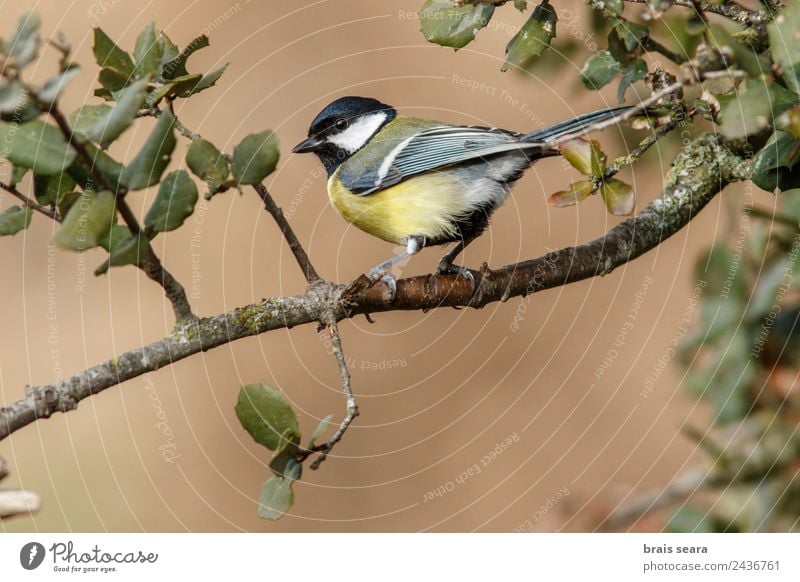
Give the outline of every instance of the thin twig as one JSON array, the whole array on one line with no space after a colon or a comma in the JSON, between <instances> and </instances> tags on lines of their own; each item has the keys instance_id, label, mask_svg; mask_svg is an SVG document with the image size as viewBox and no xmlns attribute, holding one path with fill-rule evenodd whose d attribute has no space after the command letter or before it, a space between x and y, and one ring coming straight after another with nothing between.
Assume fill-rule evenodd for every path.
<instances>
[{"instance_id":1,"label":"thin twig","mask_svg":"<svg viewBox=\"0 0 800 582\"><path fill-rule=\"evenodd\" d=\"M197 319L197 317L193 312L184 288L180 282L164 267L159 258L153 251L151 246L148 256L144 258L141 268L146 275L152 280L160 285L164 290L166 296L172 306L176 320L176 324L183 324Z\"/></svg>"},{"instance_id":2,"label":"thin twig","mask_svg":"<svg viewBox=\"0 0 800 582\"><path fill-rule=\"evenodd\" d=\"M645 50L649 52L655 52L659 53L676 64L683 64L688 60L688 56L673 51L647 34L642 41L642 45Z\"/></svg>"},{"instance_id":3,"label":"thin twig","mask_svg":"<svg viewBox=\"0 0 800 582\"><path fill-rule=\"evenodd\" d=\"M689 85L695 84L703 81L724 78L741 78L746 76L746 72L735 70L725 70L723 71L697 72L697 78L689 80L679 80L654 93L646 99L619 114L605 120L585 126L578 131L544 142L548 148L553 148L587 134L605 129L619 124L646 111L662 99Z\"/></svg>"},{"instance_id":4,"label":"thin twig","mask_svg":"<svg viewBox=\"0 0 800 582\"><path fill-rule=\"evenodd\" d=\"M0 182L0 188L11 194L23 202L25 206L50 218L57 221L59 220L56 212L50 208L42 205L38 203L21 192L13 185Z\"/></svg>"},{"instance_id":5,"label":"thin twig","mask_svg":"<svg viewBox=\"0 0 800 582\"><path fill-rule=\"evenodd\" d=\"M322 280L313 266L304 248L291 227L282 210L276 203L266 187L261 183L252 185L261 198L267 211L274 219L281 231L289 247L309 284L319 283Z\"/></svg>"},{"instance_id":6,"label":"thin twig","mask_svg":"<svg viewBox=\"0 0 800 582\"><path fill-rule=\"evenodd\" d=\"M470 4L484 4L497 6L501 6L511 1L512 0L454 0L454 6L458 7Z\"/></svg>"},{"instance_id":7,"label":"thin twig","mask_svg":"<svg viewBox=\"0 0 800 582\"><path fill-rule=\"evenodd\" d=\"M748 214L754 217L772 221L778 223L797 229L800 228L800 221L793 217L777 212L773 212L769 210L758 207L754 207L749 210Z\"/></svg>"},{"instance_id":8,"label":"thin twig","mask_svg":"<svg viewBox=\"0 0 800 582\"><path fill-rule=\"evenodd\" d=\"M21 515L28 515L37 511L41 508L41 499L38 494L31 491L23 490L0 490L0 520Z\"/></svg>"},{"instance_id":9,"label":"thin twig","mask_svg":"<svg viewBox=\"0 0 800 582\"><path fill-rule=\"evenodd\" d=\"M175 127L181 135L192 141L202 139L201 135L191 130L181 122L173 112L173 116L175 119ZM226 159L230 160L226 155Z\"/></svg>"},{"instance_id":10,"label":"thin twig","mask_svg":"<svg viewBox=\"0 0 800 582\"><path fill-rule=\"evenodd\" d=\"M315 471L327 457L333 448L343 437L350 425L359 414L359 410L351 386L351 381L342 346L337 323L335 317L327 326L330 334L333 353L337 361L341 377L342 388L346 401L346 414L337 430L329 440L319 447L315 447L315 451L320 451L319 455L309 467Z\"/></svg>"},{"instance_id":11,"label":"thin twig","mask_svg":"<svg viewBox=\"0 0 800 582\"><path fill-rule=\"evenodd\" d=\"M649 513L668 506L691 496L700 490L720 483L714 483L710 478L708 470L695 470L683 474L672 483L668 487L643 494L628 502L608 516L604 521L610 528L616 529L636 521Z\"/></svg>"},{"instance_id":12,"label":"thin twig","mask_svg":"<svg viewBox=\"0 0 800 582\"><path fill-rule=\"evenodd\" d=\"M41 498L35 493L30 491L20 490L0 490L0 519L4 519L23 514L27 515L40 509L41 505ZM0 456L0 482L9 475L8 463Z\"/></svg>"},{"instance_id":13,"label":"thin twig","mask_svg":"<svg viewBox=\"0 0 800 582\"><path fill-rule=\"evenodd\" d=\"M553 148L564 143L571 141L578 137L613 126L617 125L627 120L640 114L666 97L684 87L685 83L682 81L677 81L654 93L646 99L619 114L600 122L594 123L583 127L578 131L545 142L547 146Z\"/></svg>"},{"instance_id":14,"label":"thin twig","mask_svg":"<svg viewBox=\"0 0 800 582\"><path fill-rule=\"evenodd\" d=\"M734 2L727 2L719 4L711 2L699 2L697 7L694 0L675 0L675 5L691 9L697 12L699 7L701 18L703 12L711 13L722 16L741 24L747 24L757 17L758 13L754 11L749 10ZM624 0L630 3L641 4L649 4L650 0Z\"/></svg>"},{"instance_id":15,"label":"thin twig","mask_svg":"<svg viewBox=\"0 0 800 582\"><path fill-rule=\"evenodd\" d=\"M685 120L685 116L679 114L674 116L666 123L659 127L649 134L640 142L638 146L625 155L617 157L607 168L603 176L596 179L596 186L599 187L602 183L615 175L625 167L631 165L635 162L651 147L662 137L680 125Z\"/></svg>"}]
</instances>

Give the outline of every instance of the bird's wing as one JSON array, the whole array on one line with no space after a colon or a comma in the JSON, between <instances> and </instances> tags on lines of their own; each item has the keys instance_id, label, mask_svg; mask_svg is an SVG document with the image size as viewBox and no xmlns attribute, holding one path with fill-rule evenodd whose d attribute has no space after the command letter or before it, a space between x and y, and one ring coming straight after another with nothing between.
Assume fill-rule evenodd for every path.
<instances>
[{"instance_id":1,"label":"bird's wing","mask_svg":"<svg viewBox=\"0 0 800 582\"><path fill-rule=\"evenodd\" d=\"M352 193L360 195L367 195L392 186L414 175L445 168L452 165L511 151L526 151L531 152L542 149L542 143L520 141L520 135L498 129L481 127L441 125L433 127L400 141L376 167L373 171L354 176L345 184Z\"/></svg>"}]
</instances>

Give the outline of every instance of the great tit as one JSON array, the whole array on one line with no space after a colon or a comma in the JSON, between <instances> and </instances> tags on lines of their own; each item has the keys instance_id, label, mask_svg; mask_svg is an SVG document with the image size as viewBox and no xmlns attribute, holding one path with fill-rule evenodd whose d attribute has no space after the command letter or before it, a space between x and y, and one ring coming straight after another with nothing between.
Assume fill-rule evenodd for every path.
<instances>
[{"instance_id":1,"label":"great tit","mask_svg":"<svg viewBox=\"0 0 800 582\"><path fill-rule=\"evenodd\" d=\"M324 108L313 121L306 139L293 148L294 153L314 152L329 173L327 187L331 203L345 219L367 233L389 242L406 246L404 252L376 266L366 274L372 284L383 278L394 292L394 280L388 273L393 265L417 253L426 246L456 243L439 261L437 274L461 274L475 284L469 269L452 264L457 255L487 228L491 214L509 197L512 184L538 159L559 154L545 142L557 137L580 131L587 126L613 117L630 107L606 109L583 115L525 134L494 128L455 125L399 115L395 108L371 98L350 96L337 99Z\"/></svg>"}]
</instances>

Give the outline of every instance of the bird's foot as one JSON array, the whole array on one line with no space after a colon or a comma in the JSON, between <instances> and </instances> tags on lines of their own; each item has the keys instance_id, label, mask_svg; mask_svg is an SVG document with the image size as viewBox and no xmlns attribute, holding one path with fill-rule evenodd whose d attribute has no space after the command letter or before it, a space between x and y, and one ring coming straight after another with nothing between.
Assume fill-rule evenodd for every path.
<instances>
[{"instance_id":1,"label":"bird's foot","mask_svg":"<svg viewBox=\"0 0 800 582\"><path fill-rule=\"evenodd\" d=\"M384 272L376 271L368 271L367 276L370 282L370 288L380 282L383 282L389 290L390 294L390 298L388 302L394 302L397 294L397 279L392 275Z\"/></svg>"},{"instance_id":2,"label":"bird's foot","mask_svg":"<svg viewBox=\"0 0 800 582\"><path fill-rule=\"evenodd\" d=\"M346 287L343 292L342 297L345 301L351 303L356 297L370 288L381 282L385 284L389 291L389 297L387 302L391 303L395 300L397 292L397 283L395 277L382 271L372 270L360 276Z\"/></svg>"},{"instance_id":3,"label":"bird's foot","mask_svg":"<svg viewBox=\"0 0 800 582\"><path fill-rule=\"evenodd\" d=\"M438 265L436 271L436 275L456 275L466 279L469 281L473 295L477 288L475 277L472 271L463 266L455 265L451 262L441 261Z\"/></svg>"}]
</instances>

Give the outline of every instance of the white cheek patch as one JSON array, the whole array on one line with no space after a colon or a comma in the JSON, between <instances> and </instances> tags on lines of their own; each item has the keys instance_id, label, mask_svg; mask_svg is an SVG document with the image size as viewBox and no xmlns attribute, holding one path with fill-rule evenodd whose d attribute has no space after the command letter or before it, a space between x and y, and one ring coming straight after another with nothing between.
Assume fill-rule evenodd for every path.
<instances>
[{"instance_id":1,"label":"white cheek patch","mask_svg":"<svg viewBox=\"0 0 800 582\"><path fill-rule=\"evenodd\" d=\"M346 151L349 153L353 153L363 147L378 129L385 121L387 116L386 112L377 112L359 118L351 122L347 129L328 138L329 142Z\"/></svg>"}]
</instances>

